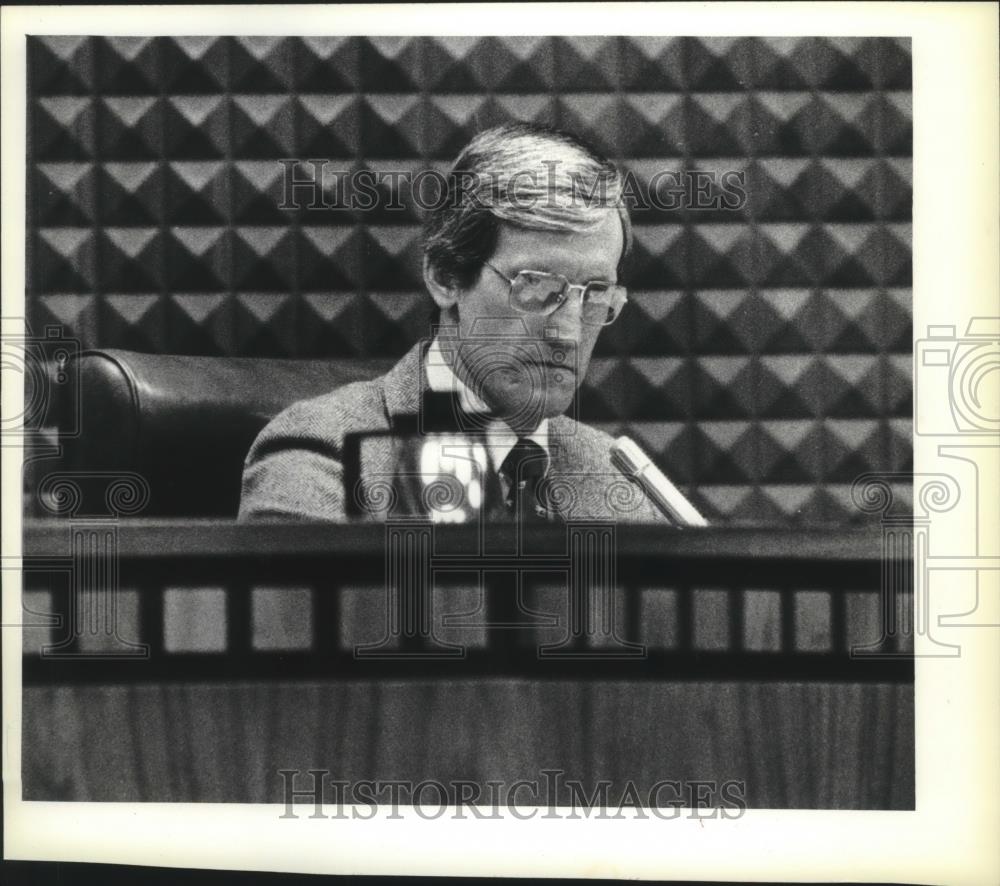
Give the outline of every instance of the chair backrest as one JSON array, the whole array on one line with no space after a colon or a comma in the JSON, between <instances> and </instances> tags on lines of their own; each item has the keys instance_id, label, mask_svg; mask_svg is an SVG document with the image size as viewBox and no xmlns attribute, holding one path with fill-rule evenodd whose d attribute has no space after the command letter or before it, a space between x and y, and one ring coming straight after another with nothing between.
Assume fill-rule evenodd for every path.
<instances>
[{"instance_id":1,"label":"chair backrest","mask_svg":"<svg viewBox=\"0 0 1000 886\"><path fill-rule=\"evenodd\" d=\"M78 436L65 442L64 467L73 472L133 472L142 475L150 487L150 500L139 516L235 516L238 509L243 461L254 439L266 423L288 405L354 381L372 378L388 369L392 361L261 359L148 354L111 349L83 351L67 368L79 376L67 389L79 391L79 397L60 405L60 426L80 428Z\"/></svg>"}]
</instances>

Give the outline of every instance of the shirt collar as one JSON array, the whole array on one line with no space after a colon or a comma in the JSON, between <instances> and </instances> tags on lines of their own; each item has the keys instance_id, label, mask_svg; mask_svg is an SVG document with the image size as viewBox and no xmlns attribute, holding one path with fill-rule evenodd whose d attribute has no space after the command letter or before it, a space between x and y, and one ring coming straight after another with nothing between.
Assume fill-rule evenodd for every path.
<instances>
[{"instance_id":1,"label":"shirt collar","mask_svg":"<svg viewBox=\"0 0 1000 886\"><path fill-rule=\"evenodd\" d=\"M439 340L436 336L428 348L425 360L425 369L429 389L435 392L449 392L457 394L462 409L468 413L490 413L490 407L458 377L447 361ZM493 467L497 470L519 439L518 435L500 418L490 419L486 427L486 447L489 451ZM549 457L548 419L544 418L532 433L525 437L541 446Z\"/></svg>"}]
</instances>

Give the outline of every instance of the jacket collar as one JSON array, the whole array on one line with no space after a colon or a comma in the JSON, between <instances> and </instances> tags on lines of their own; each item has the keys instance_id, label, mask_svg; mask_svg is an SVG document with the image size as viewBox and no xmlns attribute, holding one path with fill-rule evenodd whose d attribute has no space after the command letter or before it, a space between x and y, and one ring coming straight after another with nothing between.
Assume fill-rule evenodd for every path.
<instances>
[{"instance_id":1,"label":"jacket collar","mask_svg":"<svg viewBox=\"0 0 1000 886\"><path fill-rule=\"evenodd\" d=\"M402 415L414 415L419 412L421 391L426 387L426 376L424 366L424 357L429 341L421 340L383 377L383 396L390 427L394 425L396 417Z\"/></svg>"},{"instance_id":2,"label":"jacket collar","mask_svg":"<svg viewBox=\"0 0 1000 886\"><path fill-rule=\"evenodd\" d=\"M395 425L395 417L403 415L415 415L419 412L421 392L428 386L426 371L426 353L431 340L422 340L412 347L404 356L383 378L383 397L390 428ZM583 457L574 420L565 416L560 416L549 420L546 447L550 458L549 468L550 472L573 474L579 469Z\"/></svg>"}]
</instances>

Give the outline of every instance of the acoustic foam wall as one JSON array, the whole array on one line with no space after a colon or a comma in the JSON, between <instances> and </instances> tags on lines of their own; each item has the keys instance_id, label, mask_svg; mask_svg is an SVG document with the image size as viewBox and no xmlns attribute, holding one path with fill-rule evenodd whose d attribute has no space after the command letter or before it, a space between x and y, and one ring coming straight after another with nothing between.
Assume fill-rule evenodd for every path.
<instances>
[{"instance_id":1,"label":"acoustic foam wall","mask_svg":"<svg viewBox=\"0 0 1000 886\"><path fill-rule=\"evenodd\" d=\"M537 120L576 130L645 183L660 170L743 173L747 198L740 209L637 209L629 305L617 324L605 330L580 399L580 415L601 428L632 433L716 521L843 522L859 518L849 486L861 472L911 470L911 67L908 41L895 39L594 37L330 38L139 38L43 37L29 39L28 318L33 331L57 324L87 347L120 347L153 352L255 356L345 357L398 355L426 333L430 304L420 281L420 215L411 204L399 210L283 209L284 159L328 160L328 172L442 169L478 129L506 120Z\"/></svg>"}]
</instances>

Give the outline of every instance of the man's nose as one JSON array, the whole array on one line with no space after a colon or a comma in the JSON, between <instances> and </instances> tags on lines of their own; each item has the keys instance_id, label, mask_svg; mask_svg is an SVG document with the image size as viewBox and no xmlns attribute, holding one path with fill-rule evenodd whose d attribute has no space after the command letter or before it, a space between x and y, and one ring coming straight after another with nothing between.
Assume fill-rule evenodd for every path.
<instances>
[{"instance_id":1,"label":"man's nose","mask_svg":"<svg viewBox=\"0 0 1000 886\"><path fill-rule=\"evenodd\" d=\"M559 308L546 318L546 324L545 331L547 339L568 340L578 343L582 340L583 331L582 310L583 312L582 293L579 289L572 288Z\"/></svg>"}]
</instances>

